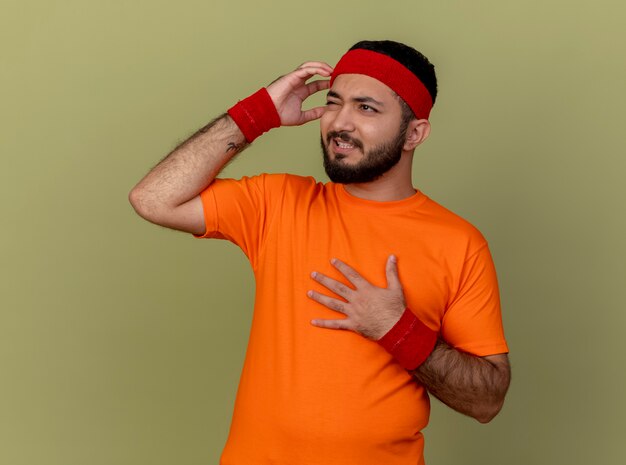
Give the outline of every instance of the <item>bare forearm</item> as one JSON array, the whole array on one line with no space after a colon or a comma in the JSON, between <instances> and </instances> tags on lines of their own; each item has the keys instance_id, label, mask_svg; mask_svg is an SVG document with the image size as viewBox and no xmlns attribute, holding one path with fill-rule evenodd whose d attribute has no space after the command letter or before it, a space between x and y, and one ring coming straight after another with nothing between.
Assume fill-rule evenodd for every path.
<instances>
[{"instance_id":1,"label":"bare forearm","mask_svg":"<svg viewBox=\"0 0 626 465\"><path fill-rule=\"evenodd\" d=\"M131 203L143 216L153 214L159 210L171 210L195 197L212 182L220 171L233 157L247 146L245 139L238 127L228 115L222 115L198 131L174 150L147 174L135 187L131 193Z\"/></svg>"},{"instance_id":2,"label":"bare forearm","mask_svg":"<svg viewBox=\"0 0 626 465\"><path fill-rule=\"evenodd\" d=\"M450 407L462 413L475 418L479 421L485 423L491 420L501 409L510 379L510 370L506 355L500 355L488 357L479 357L459 351L449 346L444 341L438 341L435 349L424 363L413 372L414 376L436 397Z\"/></svg>"},{"instance_id":3,"label":"bare forearm","mask_svg":"<svg viewBox=\"0 0 626 465\"><path fill-rule=\"evenodd\" d=\"M223 115L207 125L178 147L146 175L131 191L129 200L139 215L152 222L170 228L197 234L205 233L204 205L199 195L215 178L220 171L233 157L247 146L246 138L251 141L273 127L301 125L321 117L327 107L318 107L303 111L302 102L311 95L329 88L329 80L316 80L306 83L314 75L329 77L333 68L322 62L306 62L295 70L276 80L266 88L241 101L229 110L229 115Z\"/></svg>"}]
</instances>

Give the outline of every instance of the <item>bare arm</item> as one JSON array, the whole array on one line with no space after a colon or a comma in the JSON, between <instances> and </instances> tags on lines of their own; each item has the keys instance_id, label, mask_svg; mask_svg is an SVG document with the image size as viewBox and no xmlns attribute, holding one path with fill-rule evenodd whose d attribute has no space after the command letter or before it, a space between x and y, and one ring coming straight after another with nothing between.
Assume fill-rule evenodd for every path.
<instances>
[{"instance_id":1,"label":"bare arm","mask_svg":"<svg viewBox=\"0 0 626 465\"><path fill-rule=\"evenodd\" d=\"M211 183L226 163L247 146L244 136L229 115L222 115L201 129L172 152L146 175L131 192L129 198L131 203L139 215L156 224L197 234L203 234L205 229L202 206L198 194Z\"/></svg>"},{"instance_id":2,"label":"bare arm","mask_svg":"<svg viewBox=\"0 0 626 465\"><path fill-rule=\"evenodd\" d=\"M510 368L507 354L501 354L483 357L479 357L456 350L440 340L427 360L412 373L434 396L453 409L470 416L482 423L487 423L501 410L510 381Z\"/></svg>"},{"instance_id":3,"label":"bare arm","mask_svg":"<svg viewBox=\"0 0 626 465\"><path fill-rule=\"evenodd\" d=\"M247 146L244 135L229 115L222 115L201 129L173 151L146 175L130 192L129 199L138 214L149 221L163 226L202 235L205 231L204 214L199 194L212 182L222 169L233 157ZM278 79L268 86L267 90L279 114L282 125L299 125L318 118L322 115L324 108L320 107L304 111L301 107L304 100L313 93L328 88L328 81L322 80L305 83L314 75L329 76L333 69L329 65L319 62L307 62L294 71Z\"/></svg>"}]
</instances>

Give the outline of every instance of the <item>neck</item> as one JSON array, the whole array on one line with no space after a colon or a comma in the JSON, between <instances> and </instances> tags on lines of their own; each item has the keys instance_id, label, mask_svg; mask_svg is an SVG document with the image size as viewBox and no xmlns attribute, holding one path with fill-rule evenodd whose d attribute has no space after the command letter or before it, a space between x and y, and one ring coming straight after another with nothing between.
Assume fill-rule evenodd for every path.
<instances>
[{"instance_id":1,"label":"neck","mask_svg":"<svg viewBox=\"0 0 626 465\"><path fill-rule=\"evenodd\" d=\"M361 183L345 184L346 191L353 196L367 200L380 201L380 202L401 200L410 197L416 193L416 191L412 184L412 153L403 153L401 160L392 168L378 179L367 183Z\"/></svg>"}]
</instances>

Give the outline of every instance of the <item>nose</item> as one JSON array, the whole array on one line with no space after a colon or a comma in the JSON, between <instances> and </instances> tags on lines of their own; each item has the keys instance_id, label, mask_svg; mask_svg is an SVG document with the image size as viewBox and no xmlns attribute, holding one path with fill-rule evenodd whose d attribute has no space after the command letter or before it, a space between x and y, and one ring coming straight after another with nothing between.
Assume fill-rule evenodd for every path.
<instances>
[{"instance_id":1,"label":"nose","mask_svg":"<svg viewBox=\"0 0 626 465\"><path fill-rule=\"evenodd\" d=\"M327 111L325 117L327 114L330 118L329 126L329 130L339 132L345 131L346 132L351 132L355 130L354 124L353 117L351 109L349 105L341 105L338 109L331 111Z\"/></svg>"}]
</instances>

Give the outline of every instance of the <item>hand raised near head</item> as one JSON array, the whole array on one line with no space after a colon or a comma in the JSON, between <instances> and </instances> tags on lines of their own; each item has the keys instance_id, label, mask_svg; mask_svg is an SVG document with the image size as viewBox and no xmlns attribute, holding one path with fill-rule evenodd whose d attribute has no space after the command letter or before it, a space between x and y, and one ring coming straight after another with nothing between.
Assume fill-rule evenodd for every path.
<instances>
[{"instance_id":1,"label":"hand raised near head","mask_svg":"<svg viewBox=\"0 0 626 465\"><path fill-rule=\"evenodd\" d=\"M300 125L319 118L324 114L325 107L318 107L307 110L302 110L302 104L309 96L319 91L329 88L329 80L317 80L307 83L311 77L316 76L329 77L334 69L324 62L305 62L295 70L277 79L267 86L267 90L280 116L282 126L289 126Z\"/></svg>"}]
</instances>

